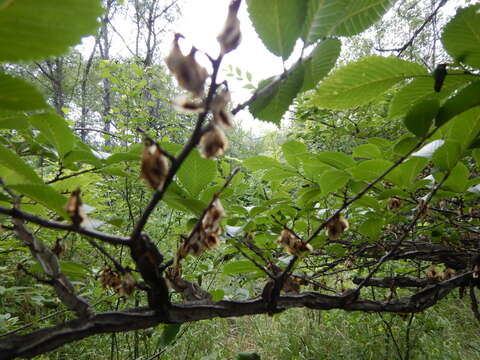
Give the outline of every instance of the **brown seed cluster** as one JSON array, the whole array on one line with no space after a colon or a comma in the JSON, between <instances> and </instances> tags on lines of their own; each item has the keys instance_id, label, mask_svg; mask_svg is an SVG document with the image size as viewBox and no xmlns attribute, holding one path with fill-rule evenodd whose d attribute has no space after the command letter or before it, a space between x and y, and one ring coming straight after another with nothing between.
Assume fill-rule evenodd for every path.
<instances>
[{"instance_id":1,"label":"brown seed cluster","mask_svg":"<svg viewBox=\"0 0 480 360\"><path fill-rule=\"evenodd\" d=\"M162 190L169 168L169 163L165 154L158 144L147 138L145 141L145 145L142 158L141 169L141 176L153 190Z\"/></svg>"},{"instance_id":2,"label":"brown seed cluster","mask_svg":"<svg viewBox=\"0 0 480 360\"><path fill-rule=\"evenodd\" d=\"M175 260L175 268L179 274L180 270L180 261L188 255L199 256L205 251L219 245L220 241L219 237L221 233L221 221L225 215L224 209L219 199L217 197L205 212L203 217L187 238L184 238L183 242L178 249Z\"/></svg>"},{"instance_id":3,"label":"brown seed cluster","mask_svg":"<svg viewBox=\"0 0 480 360\"><path fill-rule=\"evenodd\" d=\"M165 59L167 66L177 80L178 84L190 93L193 98L201 98L201 100L193 100L184 94L171 102L178 111L204 114L208 109L212 111L213 119L203 132L199 145L200 154L207 159L223 155L228 147L228 141L224 132L233 126L233 117L228 108L230 101L230 93L225 82L221 84L211 84L216 91L212 98L209 109L204 98L204 92L205 82L209 75L206 69L195 60L196 47L192 47L188 55L183 54L179 45L179 39L185 37L177 33L174 37L169 55ZM217 37L221 49L219 59L229 52L237 48L241 40L240 23L237 14L242 0L231 0L228 13L223 29ZM214 66L218 63L209 56Z\"/></svg>"},{"instance_id":4,"label":"brown seed cluster","mask_svg":"<svg viewBox=\"0 0 480 360\"><path fill-rule=\"evenodd\" d=\"M68 199L66 205L63 207L69 216L73 224L77 226L87 226L89 223L87 215L84 207L82 203L80 194L82 190L78 189L73 191Z\"/></svg>"},{"instance_id":5,"label":"brown seed cluster","mask_svg":"<svg viewBox=\"0 0 480 360\"><path fill-rule=\"evenodd\" d=\"M218 41L221 47L221 53L225 54L237 48L241 40L240 23L237 16L241 0L234 0L230 3L227 18L222 31L217 37L217 41Z\"/></svg>"},{"instance_id":6,"label":"brown seed cluster","mask_svg":"<svg viewBox=\"0 0 480 360\"><path fill-rule=\"evenodd\" d=\"M135 289L136 282L130 272L126 272L122 277L119 272L112 270L110 266L106 264L100 276L101 283L104 289L110 288L119 294L124 296L128 296L132 295Z\"/></svg>"},{"instance_id":7,"label":"brown seed cluster","mask_svg":"<svg viewBox=\"0 0 480 360\"><path fill-rule=\"evenodd\" d=\"M455 274L455 270L451 269L452 268L447 268L440 272L437 269L434 265L431 265L425 272L425 276L430 279L434 279L440 281L448 280L452 278Z\"/></svg>"},{"instance_id":8,"label":"brown seed cluster","mask_svg":"<svg viewBox=\"0 0 480 360\"><path fill-rule=\"evenodd\" d=\"M331 220L327 223L326 228L326 234L330 240L336 240L349 228L349 224L347 220L341 215L337 215Z\"/></svg>"},{"instance_id":9,"label":"brown seed cluster","mask_svg":"<svg viewBox=\"0 0 480 360\"><path fill-rule=\"evenodd\" d=\"M296 236L288 229L284 229L281 233L276 242L284 247L287 252L291 255L299 256L307 252L311 252L314 250L310 244L304 242Z\"/></svg>"},{"instance_id":10,"label":"brown seed cluster","mask_svg":"<svg viewBox=\"0 0 480 360\"><path fill-rule=\"evenodd\" d=\"M401 206L401 201L400 199L396 197L391 197L393 198L390 198L387 204L387 209L393 211L394 211L400 208Z\"/></svg>"}]
</instances>

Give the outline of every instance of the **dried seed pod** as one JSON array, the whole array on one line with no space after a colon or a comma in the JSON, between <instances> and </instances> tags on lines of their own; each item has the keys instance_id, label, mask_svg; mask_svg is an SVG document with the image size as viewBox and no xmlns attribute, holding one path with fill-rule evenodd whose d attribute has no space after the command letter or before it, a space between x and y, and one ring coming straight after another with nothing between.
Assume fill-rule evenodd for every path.
<instances>
[{"instance_id":1,"label":"dried seed pod","mask_svg":"<svg viewBox=\"0 0 480 360\"><path fill-rule=\"evenodd\" d=\"M206 212L202 220L202 226L207 235L213 233L219 235L221 232L220 224L222 219L225 215L225 211L219 199L217 197L212 203L212 204Z\"/></svg>"},{"instance_id":2,"label":"dried seed pod","mask_svg":"<svg viewBox=\"0 0 480 360\"><path fill-rule=\"evenodd\" d=\"M206 158L210 158L223 155L228 146L228 141L223 131L220 127L214 125L207 131L203 135L201 139L199 144L201 155Z\"/></svg>"},{"instance_id":3,"label":"dried seed pod","mask_svg":"<svg viewBox=\"0 0 480 360\"><path fill-rule=\"evenodd\" d=\"M442 281L443 280L448 280L454 277L455 275L455 270L450 268L446 268L442 273L440 277Z\"/></svg>"},{"instance_id":4,"label":"dried seed pod","mask_svg":"<svg viewBox=\"0 0 480 360\"><path fill-rule=\"evenodd\" d=\"M146 181L149 186L155 190L160 190L163 186L169 169L169 165L167 157L158 144L147 138L145 141L145 145L142 158L141 170L141 174L142 178Z\"/></svg>"},{"instance_id":5,"label":"dried seed pod","mask_svg":"<svg viewBox=\"0 0 480 360\"><path fill-rule=\"evenodd\" d=\"M227 18L221 33L217 36L217 40L220 44L221 48L221 54L223 55L237 48L241 40L240 23L237 16L238 10L242 0L232 0L229 7Z\"/></svg>"},{"instance_id":6,"label":"dried seed pod","mask_svg":"<svg viewBox=\"0 0 480 360\"><path fill-rule=\"evenodd\" d=\"M298 256L306 252L312 252L313 250L312 246L308 243L304 243L301 239L297 238L290 230L284 229L281 233L276 242L283 246L290 255L294 255Z\"/></svg>"},{"instance_id":7,"label":"dried seed pod","mask_svg":"<svg viewBox=\"0 0 480 360\"><path fill-rule=\"evenodd\" d=\"M337 240L341 235L344 232L349 229L349 224L347 220L341 215L337 215L327 223L326 228L326 234L329 238L331 240Z\"/></svg>"},{"instance_id":8,"label":"dried seed pod","mask_svg":"<svg viewBox=\"0 0 480 360\"><path fill-rule=\"evenodd\" d=\"M73 191L68 199L66 204L64 208L74 225L79 226L84 226L88 224L88 220L85 209L82 203L80 195L81 193L80 189L76 189L78 190Z\"/></svg>"},{"instance_id":9,"label":"dried seed pod","mask_svg":"<svg viewBox=\"0 0 480 360\"><path fill-rule=\"evenodd\" d=\"M211 107L213 115L213 120L214 124L223 128L224 129L230 129L233 125L233 115L227 109L228 104L231 99L230 91L226 88L224 88L215 96L212 102Z\"/></svg>"},{"instance_id":10,"label":"dried seed pod","mask_svg":"<svg viewBox=\"0 0 480 360\"><path fill-rule=\"evenodd\" d=\"M437 280L441 279L441 275L438 271L434 265L431 265L425 272L426 277L430 279L434 279Z\"/></svg>"},{"instance_id":11,"label":"dried seed pod","mask_svg":"<svg viewBox=\"0 0 480 360\"><path fill-rule=\"evenodd\" d=\"M198 63L195 58L196 48L192 47L191 52L186 57L182 53L178 43L178 39L183 36L179 34L175 34L170 53L165 59L167 66L177 80L180 86L189 91L196 97L201 97L203 93L205 81L208 77L208 73L206 69L200 65Z\"/></svg>"},{"instance_id":12,"label":"dried seed pod","mask_svg":"<svg viewBox=\"0 0 480 360\"><path fill-rule=\"evenodd\" d=\"M396 197L391 197L393 198L390 198L387 204L387 209L393 211L399 209L401 206L401 201L400 199Z\"/></svg>"},{"instance_id":13,"label":"dried seed pod","mask_svg":"<svg viewBox=\"0 0 480 360\"><path fill-rule=\"evenodd\" d=\"M136 286L136 282L130 272L126 272L120 284L117 286L115 290L121 295L126 296L130 296L132 295L134 291Z\"/></svg>"},{"instance_id":14,"label":"dried seed pod","mask_svg":"<svg viewBox=\"0 0 480 360\"><path fill-rule=\"evenodd\" d=\"M200 102L194 101L190 99L185 95L180 95L172 101L172 104L177 111L187 113L201 113L205 111L205 107L203 102Z\"/></svg>"}]
</instances>

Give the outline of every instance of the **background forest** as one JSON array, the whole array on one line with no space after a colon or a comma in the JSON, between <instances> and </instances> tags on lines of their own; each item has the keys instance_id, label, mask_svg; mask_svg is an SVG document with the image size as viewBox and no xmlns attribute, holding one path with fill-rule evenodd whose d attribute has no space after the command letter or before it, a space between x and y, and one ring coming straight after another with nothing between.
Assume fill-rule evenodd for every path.
<instances>
[{"instance_id":1,"label":"background forest","mask_svg":"<svg viewBox=\"0 0 480 360\"><path fill-rule=\"evenodd\" d=\"M0 0L0 360L17 358L56 359L151 359L480 359L478 292L480 269L480 177L480 5L474 1L434 0L203 0L205 12L185 25L183 16L199 5L191 0L41 0ZM219 25L207 48L195 42L209 28Z\"/></svg>"}]
</instances>

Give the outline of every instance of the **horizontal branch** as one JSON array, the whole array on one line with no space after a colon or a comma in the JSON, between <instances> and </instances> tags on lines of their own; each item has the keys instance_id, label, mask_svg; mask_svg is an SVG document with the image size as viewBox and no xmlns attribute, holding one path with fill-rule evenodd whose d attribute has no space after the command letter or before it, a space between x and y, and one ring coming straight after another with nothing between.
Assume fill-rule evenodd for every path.
<instances>
[{"instance_id":1,"label":"horizontal branch","mask_svg":"<svg viewBox=\"0 0 480 360\"><path fill-rule=\"evenodd\" d=\"M209 304L197 304L193 303L171 304L168 313L154 311L148 308L139 308L118 312L112 312L97 314L89 319L75 320L56 326L35 331L26 335L14 335L0 342L0 360L8 360L17 357L32 357L55 349L65 344L80 340L96 334L120 332L150 328L162 323L184 323L210 319L218 317L235 317L268 313L269 309L268 304L262 298L243 301L221 301ZM297 295L281 296L277 299L277 306L280 311L292 308L299 308L303 307L319 310L341 309L350 311L407 313L420 312L431 306L444 297L455 287L464 281L464 276L472 276L468 273L423 290L409 298L398 299L388 302L375 301L366 299L354 299L343 296L332 296L309 292Z\"/></svg>"},{"instance_id":2,"label":"horizontal branch","mask_svg":"<svg viewBox=\"0 0 480 360\"><path fill-rule=\"evenodd\" d=\"M4 214L13 218L25 220L47 228L60 230L69 231L87 236L115 245L128 245L129 240L128 238L104 233L94 230L76 226L74 225L50 220L28 213L15 209L9 209L0 206L0 214Z\"/></svg>"}]
</instances>

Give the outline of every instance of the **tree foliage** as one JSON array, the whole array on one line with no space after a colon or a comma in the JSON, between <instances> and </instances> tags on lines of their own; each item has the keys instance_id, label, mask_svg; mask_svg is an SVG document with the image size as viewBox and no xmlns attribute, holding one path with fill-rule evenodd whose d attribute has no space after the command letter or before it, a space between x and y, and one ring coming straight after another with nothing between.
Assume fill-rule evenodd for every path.
<instances>
[{"instance_id":1,"label":"tree foliage","mask_svg":"<svg viewBox=\"0 0 480 360\"><path fill-rule=\"evenodd\" d=\"M182 36L176 35L167 63L181 86L193 94L189 97L175 97L179 93L157 55L159 1L133 2L138 27L146 26L147 36L139 35L131 59L112 60L109 51L109 20L120 5L106 0L103 16L99 0L52 2L51 6L5 0L0 9L0 60L5 63L0 74L0 183L0 265L9 269L9 274L0 276L0 293L14 304L0 320L9 331L0 337L0 358L33 357L90 336L152 328L162 324L159 349L173 342L185 323L214 318L277 313L293 308L413 314L426 310L458 288L469 291L473 315L480 321L475 291L480 270L478 197L480 190L478 173L480 120L478 40L480 17L478 4L460 8L441 30L445 63L422 64L406 51L443 6L442 0L402 47L387 57L373 53L342 64L341 48L378 22L395 1L334 1L304 0L231 1L224 31L218 38L224 52L210 55L209 81L203 94L206 72L195 60L195 49L187 56L176 47ZM229 107L229 84L216 80L225 56L235 56L236 10L246 5L256 31L268 50L291 66L280 75L262 80L246 102ZM232 116L247 108L255 118L278 124L286 115L294 119L289 139L258 154L246 154L237 148L220 157L228 145L223 131L240 149L245 134L229 130ZM15 326L30 322L22 307L36 314L49 307L68 314L60 321L20 335ZM88 59L74 52L55 59L86 35L95 35L95 47ZM172 104L195 113L187 115L174 112ZM46 87L36 87L24 79L33 78ZM137 181L141 174L154 191ZM21 299L18 290L32 296L29 300ZM255 358L256 354L243 353L238 358ZM67 99L66 84L71 84L71 98ZM165 13L174 5L164 4Z\"/></svg>"}]
</instances>

